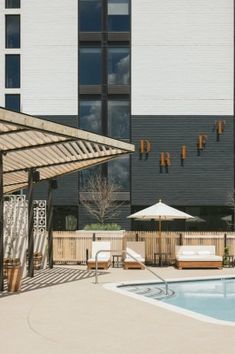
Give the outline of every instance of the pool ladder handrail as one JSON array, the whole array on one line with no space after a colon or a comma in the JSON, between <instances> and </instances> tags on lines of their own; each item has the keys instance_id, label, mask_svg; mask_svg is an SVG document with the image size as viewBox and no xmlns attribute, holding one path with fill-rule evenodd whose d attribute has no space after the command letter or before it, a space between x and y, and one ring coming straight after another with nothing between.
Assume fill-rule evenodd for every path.
<instances>
[{"instance_id":1,"label":"pool ladder handrail","mask_svg":"<svg viewBox=\"0 0 235 354\"><path fill-rule=\"evenodd\" d=\"M159 275L153 271L142 262L140 261L126 250L100 250L96 252L95 259L95 284L98 284L98 254L102 252L108 252L106 253L117 252L121 252L123 255L124 253L133 259L138 263L141 265L156 277L162 281L165 285L165 294L168 295L168 284L166 280Z\"/></svg>"}]
</instances>

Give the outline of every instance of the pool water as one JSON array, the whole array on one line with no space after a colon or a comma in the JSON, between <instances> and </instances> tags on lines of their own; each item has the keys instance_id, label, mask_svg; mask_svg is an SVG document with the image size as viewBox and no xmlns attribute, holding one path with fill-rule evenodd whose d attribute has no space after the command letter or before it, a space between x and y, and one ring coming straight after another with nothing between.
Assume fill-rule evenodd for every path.
<instances>
[{"instance_id":1,"label":"pool water","mask_svg":"<svg viewBox=\"0 0 235 354\"><path fill-rule=\"evenodd\" d=\"M235 278L224 278L222 279L218 279L190 281L170 282L169 287L170 291L168 297L163 296L165 289L161 284L140 284L130 285L125 289L130 292L172 305L191 311L220 320L235 322Z\"/></svg>"}]
</instances>

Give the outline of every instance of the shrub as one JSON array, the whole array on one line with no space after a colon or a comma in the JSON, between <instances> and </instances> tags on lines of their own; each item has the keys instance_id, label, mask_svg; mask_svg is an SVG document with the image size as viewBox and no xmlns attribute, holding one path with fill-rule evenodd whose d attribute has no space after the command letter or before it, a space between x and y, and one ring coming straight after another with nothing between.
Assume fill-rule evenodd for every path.
<instances>
[{"instance_id":1,"label":"shrub","mask_svg":"<svg viewBox=\"0 0 235 354\"><path fill-rule=\"evenodd\" d=\"M121 230L121 226L117 224L113 223L107 224L100 224L96 223L98 224L90 224L85 226L84 229L85 230L90 230L94 231L95 230L97 231L102 230L107 231L112 230L110 231L115 230Z\"/></svg>"}]
</instances>

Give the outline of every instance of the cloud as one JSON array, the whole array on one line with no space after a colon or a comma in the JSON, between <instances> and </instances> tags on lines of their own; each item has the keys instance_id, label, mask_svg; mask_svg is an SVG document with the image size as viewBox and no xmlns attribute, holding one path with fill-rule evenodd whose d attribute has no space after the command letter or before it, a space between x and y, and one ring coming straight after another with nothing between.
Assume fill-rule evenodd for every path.
<instances>
[{"instance_id":1,"label":"cloud","mask_svg":"<svg viewBox=\"0 0 235 354\"><path fill-rule=\"evenodd\" d=\"M80 128L86 130L91 131L97 133L101 133L101 107L100 102L92 101L89 102L87 102L81 103L81 111L83 107L84 109L87 114L83 115L83 113L80 118Z\"/></svg>"},{"instance_id":2,"label":"cloud","mask_svg":"<svg viewBox=\"0 0 235 354\"><path fill-rule=\"evenodd\" d=\"M110 85L125 85L129 84L129 55L127 55L119 60L115 65L115 68L113 69L115 72L109 74L108 77L108 81Z\"/></svg>"}]
</instances>

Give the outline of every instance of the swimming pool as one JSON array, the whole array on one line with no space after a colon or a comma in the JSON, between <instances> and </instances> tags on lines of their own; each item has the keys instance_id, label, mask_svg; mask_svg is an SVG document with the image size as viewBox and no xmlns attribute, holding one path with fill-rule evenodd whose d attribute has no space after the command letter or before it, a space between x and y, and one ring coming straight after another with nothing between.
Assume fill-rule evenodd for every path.
<instances>
[{"instance_id":1,"label":"swimming pool","mask_svg":"<svg viewBox=\"0 0 235 354\"><path fill-rule=\"evenodd\" d=\"M235 325L235 277L225 277L223 278L214 278L174 281L176 280L169 281L169 295L166 297L164 293L165 289L162 283L154 283L122 284L116 285L117 291L155 305L205 321L221 324Z\"/></svg>"}]
</instances>

